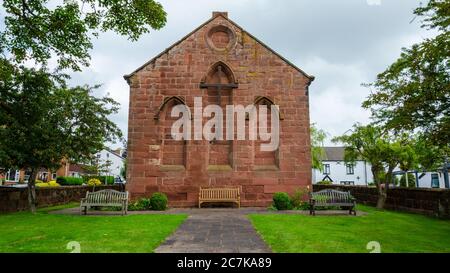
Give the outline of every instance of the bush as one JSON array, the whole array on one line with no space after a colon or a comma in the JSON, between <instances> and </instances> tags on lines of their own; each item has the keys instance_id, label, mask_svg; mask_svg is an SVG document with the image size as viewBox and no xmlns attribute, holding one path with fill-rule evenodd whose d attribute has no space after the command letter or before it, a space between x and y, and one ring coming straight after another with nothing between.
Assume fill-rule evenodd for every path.
<instances>
[{"instance_id":1,"label":"bush","mask_svg":"<svg viewBox=\"0 0 450 273\"><path fill-rule=\"evenodd\" d=\"M95 178L93 178L91 179L87 182L88 187L89 186L98 186L102 184L100 180Z\"/></svg>"},{"instance_id":2,"label":"bush","mask_svg":"<svg viewBox=\"0 0 450 273\"><path fill-rule=\"evenodd\" d=\"M43 182L40 180L36 180L35 186L38 187L58 187L60 186L57 182L53 180L49 182Z\"/></svg>"},{"instance_id":3,"label":"bush","mask_svg":"<svg viewBox=\"0 0 450 273\"><path fill-rule=\"evenodd\" d=\"M128 209L128 210L133 211L140 211L149 210L151 209L150 200L151 199L143 198L133 203L129 204Z\"/></svg>"},{"instance_id":4,"label":"bush","mask_svg":"<svg viewBox=\"0 0 450 273\"><path fill-rule=\"evenodd\" d=\"M334 184L330 181L320 181L315 184L322 185L330 185Z\"/></svg>"},{"instance_id":5,"label":"bush","mask_svg":"<svg viewBox=\"0 0 450 273\"><path fill-rule=\"evenodd\" d=\"M308 200L309 194L309 189L305 187L303 188L298 188L295 192L291 197L291 206L296 209L303 209L305 206L305 202L308 208L309 208L309 204L304 200Z\"/></svg>"},{"instance_id":6,"label":"bush","mask_svg":"<svg viewBox=\"0 0 450 273\"><path fill-rule=\"evenodd\" d=\"M166 195L162 193L156 192L151 196L150 201L151 209L154 210L162 211L167 209L167 207L168 199Z\"/></svg>"},{"instance_id":7,"label":"bush","mask_svg":"<svg viewBox=\"0 0 450 273\"><path fill-rule=\"evenodd\" d=\"M78 185L82 185L84 181L83 178L73 177L57 177L56 182L61 185L68 186Z\"/></svg>"},{"instance_id":8,"label":"bush","mask_svg":"<svg viewBox=\"0 0 450 273\"><path fill-rule=\"evenodd\" d=\"M114 184L114 180L115 182L114 176L83 176L84 183L88 183L90 179L97 179L102 183L100 184L105 184L110 185Z\"/></svg>"},{"instance_id":9,"label":"bush","mask_svg":"<svg viewBox=\"0 0 450 273\"><path fill-rule=\"evenodd\" d=\"M284 192L279 192L274 194L273 199L274 207L278 210L287 210L292 209L292 206L290 198L288 194Z\"/></svg>"}]
</instances>

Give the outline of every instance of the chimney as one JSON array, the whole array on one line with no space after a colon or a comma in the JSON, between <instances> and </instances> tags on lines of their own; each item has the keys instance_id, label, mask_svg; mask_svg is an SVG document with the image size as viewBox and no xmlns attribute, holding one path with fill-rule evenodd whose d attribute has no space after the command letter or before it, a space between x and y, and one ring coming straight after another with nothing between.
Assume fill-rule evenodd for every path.
<instances>
[{"instance_id":1,"label":"chimney","mask_svg":"<svg viewBox=\"0 0 450 273\"><path fill-rule=\"evenodd\" d=\"M214 18L221 15L226 18L228 18L228 12L213 11L212 16Z\"/></svg>"}]
</instances>

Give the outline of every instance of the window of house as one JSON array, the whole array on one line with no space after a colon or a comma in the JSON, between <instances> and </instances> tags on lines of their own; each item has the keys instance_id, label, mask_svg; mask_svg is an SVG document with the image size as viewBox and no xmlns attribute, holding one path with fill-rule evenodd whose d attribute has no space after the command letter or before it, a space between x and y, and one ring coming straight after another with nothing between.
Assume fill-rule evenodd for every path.
<instances>
[{"instance_id":1,"label":"window of house","mask_svg":"<svg viewBox=\"0 0 450 273\"><path fill-rule=\"evenodd\" d=\"M434 188L438 188L440 187L439 182L439 175L435 173L433 174L431 174L431 187Z\"/></svg>"},{"instance_id":2,"label":"window of house","mask_svg":"<svg viewBox=\"0 0 450 273\"><path fill-rule=\"evenodd\" d=\"M55 180L57 177L57 173L52 173L52 180Z\"/></svg>"},{"instance_id":3,"label":"window of house","mask_svg":"<svg viewBox=\"0 0 450 273\"><path fill-rule=\"evenodd\" d=\"M323 174L329 175L327 174L330 174L330 164L325 164L324 163L323 168L324 166L323 171L324 169Z\"/></svg>"},{"instance_id":4,"label":"window of house","mask_svg":"<svg viewBox=\"0 0 450 273\"><path fill-rule=\"evenodd\" d=\"M352 164L347 164L346 167L346 172L349 176L350 175L354 174L354 165Z\"/></svg>"},{"instance_id":5,"label":"window of house","mask_svg":"<svg viewBox=\"0 0 450 273\"><path fill-rule=\"evenodd\" d=\"M19 170L15 170L11 169L6 173L6 181L18 182L19 180Z\"/></svg>"}]
</instances>

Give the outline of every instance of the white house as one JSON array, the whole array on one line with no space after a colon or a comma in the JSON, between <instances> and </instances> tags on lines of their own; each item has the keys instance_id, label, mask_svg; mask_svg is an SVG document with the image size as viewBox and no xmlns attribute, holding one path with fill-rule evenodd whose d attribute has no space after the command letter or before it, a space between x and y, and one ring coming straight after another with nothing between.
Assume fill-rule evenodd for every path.
<instances>
[{"instance_id":1,"label":"white house","mask_svg":"<svg viewBox=\"0 0 450 273\"><path fill-rule=\"evenodd\" d=\"M370 165L364 160L358 160L353 164L347 164L344 160L344 147L325 147L325 158L322 159L323 167L323 171L313 169L313 176L312 180L314 184L321 181L330 181L334 184L355 185L368 185L369 183L373 183L373 177L370 169Z\"/></svg>"},{"instance_id":2,"label":"white house","mask_svg":"<svg viewBox=\"0 0 450 273\"><path fill-rule=\"evenodd\" d=\"M344 163L344 147L324 147L325 151L325 157L322 161L323 165L323 171L313 169L312 174L313 175L312 180L314 184L321 181L330 181L334 184L349 185L367 185L374 182L370 164L364 160L358 160L353 164ZM418 187L423 188L445 188L444 176L442 172L436 171L434 172L418 172ZM400 171L398 168L394 171Z\"/></svg>"}]
</instances>

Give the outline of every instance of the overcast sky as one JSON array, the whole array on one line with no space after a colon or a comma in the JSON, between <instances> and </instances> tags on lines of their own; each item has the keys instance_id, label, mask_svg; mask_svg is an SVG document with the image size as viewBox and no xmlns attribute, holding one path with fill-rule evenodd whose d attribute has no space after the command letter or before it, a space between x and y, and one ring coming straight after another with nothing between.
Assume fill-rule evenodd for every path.
<instances>
[{"instance_id":1,"label":"overcast sky","mask_svg":"<svg viewBox=\"0 0 450 273\"><path fill-rule=\"evenodd\" d=\"M135 42L111 33L102 34L94 43L91 66L80 73L72 74L72 84L103 83L102 94L108 93L121 104L120 113L113 117L126 136L129 96L129 88L122 76L129 73L168 47L211 17L212 11L228 11L230 18L286 58L308 73L317 76L310 89L310 109L311 121L334 136L342 134L356 122L368 123L369 113L361 108L361 103L370 91L360 84L373 81L377 73L381 72L399 56L402 47L407 47L423 39L428 34L419 28L420 23L417 19L411 23L414 17L413 10L420 4L420 0L287 0L281 1L259 0L161 0L168 15L167 25L159 31L153 31Z\"/></svg>"}]
</instances>

